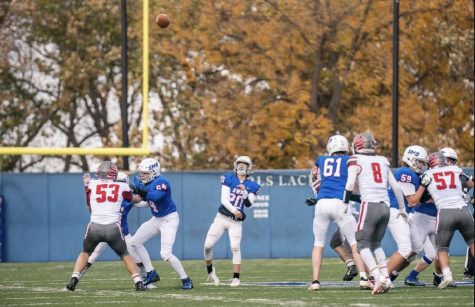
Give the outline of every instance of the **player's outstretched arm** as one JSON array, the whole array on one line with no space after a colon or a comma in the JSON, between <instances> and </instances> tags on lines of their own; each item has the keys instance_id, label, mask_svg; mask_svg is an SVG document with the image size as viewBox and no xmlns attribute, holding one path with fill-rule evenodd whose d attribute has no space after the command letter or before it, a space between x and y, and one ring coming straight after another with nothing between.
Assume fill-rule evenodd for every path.
<instances>
[{"instance_id":1,"label":"player's outstretched arm","mask_svg":"<svg viewBox=\"0 0 475 307\"><path fill-rule=\"evenodd\" d=\"M399 209L400 211L398 215L398 216L402 216L407 223L407 221L408 217L406 211L404 201L404 196L400 187L399 186L398 182L395 178L390 168L388 168L388 182L392 189L395 195L399 205Z\"/></svg>"}]
</instances>

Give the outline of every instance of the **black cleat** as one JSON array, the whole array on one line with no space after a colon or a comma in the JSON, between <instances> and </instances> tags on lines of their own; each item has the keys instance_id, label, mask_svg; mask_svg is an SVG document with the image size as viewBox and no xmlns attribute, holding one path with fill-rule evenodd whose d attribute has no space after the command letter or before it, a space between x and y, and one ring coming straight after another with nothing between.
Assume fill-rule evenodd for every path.
<instances>
[{"instance_id":1,"label":"black cleat","mask_svg":"<svg viewBox=\"0 0 475 307\"><path fill-rule=\"evenodd\" d=\"M74 277L72 277L70 281L66 286L66 289L70 291L74 291L77 284L78 284L79 280L78 278Z\"/></svg>"},{"instance_id":2,"label":"black cleat","mask_svg":"<svg viewBox=\"0 0 475 307\"><path fill-rule=\"evenodd\" d=\"M145 291L146 289L146 287L145 287L143 282L142 281L138 281L140 282L135 283L135 290L138 291Z\"/></svg>"},{"instance_id":3,"label":"black cleat","mask_svg":"<svg viewBox=\"0 0 475 307\"><path fill-rule=\"evenodd\" d=\"M358 273L356 266L357 265L353 265L349 266L343 278L344 281L349 281L353 280L353 279Z\"/></svg>"},{"instance_id":4,"label":"black cleat","mask_svg":"<svg viewBox=\"0 0 475 307\"><path fill-rule=\"evenodd\" d=\"M437 276L434 272L433 274L433 285L436 287L438 287L442 281L442 277Z\"/></svg>"}]
</instances>

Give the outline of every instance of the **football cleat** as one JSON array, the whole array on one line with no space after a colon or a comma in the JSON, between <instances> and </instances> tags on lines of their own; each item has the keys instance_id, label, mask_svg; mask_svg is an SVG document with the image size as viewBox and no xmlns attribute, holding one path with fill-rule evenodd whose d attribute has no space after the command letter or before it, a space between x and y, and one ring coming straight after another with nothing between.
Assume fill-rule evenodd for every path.
<instances>
[{"instance_id":1,"label":"football cleat","mask_svg":"<svg viewBox=\"0 0 475 307\"><path fill-rule=\"evenodd\" d=\"M374 287L374 279L371 275L368 279L361 277L360 280L359 285L360 283L360 289L363 290L372 290Z\"/></svg>"},{"instance_id":2,"label":"football cleat","mask_svg":"<svg viewBox=\"0 0 475 307\"><path fill-rule=\"evenodd\" d=\"M438 286L439 289L443 289L453 284L453 279L452 274L448 274L446 277L445 274L441 282Z\"/></svg>"},{"instance_id":3,"label":"football cleat","mask_svg":"<svg viewBox=\"0 0 475 307\"><path fill-rule=\"evenodd\" d=\"M154 289L159 288L152 283L145 286L147 289Z\"/></svg>"},{"instance_id":4,"label":"football cleat","mask_svg":"<svg viewBox=\"0 0 475 307\"><path fill-rule=\"evenodd\" d=\"M182 289L187 290L189 290L193 288L193 284L191 279L188 277L184 279L182 279Z\"/></svg>"},{"instance_id":5,"label":"football cleat","mask_svg":"<svg viewBox=\"0 0 475 307\"><path fill-rule=\"evenodd\" d=\"M408 275L404 280L404 284L410 286L425 286L425 283L420 282L417 277L413 278L410 278Z\"/></svg>"},{"instance_id":6,"label":"football cleat","mask_svg":"<svg viewBox=\"0 0 475 307\"><path fill-rule=\"evenodd\" d=\"M214 286L218 286L220 285L220 281L216 274L215 268L213 265L212 271L208 276L207 281L213 282Z\"/></svg>"},{"instance_id":7,"label":"football cleat","mask_svg":"<svg viewBox=\"0 0 475 307\"><path fill-rule=\"evenodd\" d=\"M233 278L230 284L231 287L236 287L240 286L240 279L238 278Z\"/></svg>"},{"instance_id":8,"label":"football cleat","mask_svg":"<svg viewBox=\"0 0 475 307\"><path fill-rule=\"evenodd\" d=\"M437 275L435 274L437 273L433 273L433 285L436 287L438 287L442 281L442 277Z\"/></svg>"},{"instance_id":9,"label":"football cleat","mask_svg":"<svg viewBox=\"0 0 475 307\"><path fill-rule=\"evenodd\" d=\"M316 291L320 289L320 283L318 281L314 281L309 287L308 290L311 291Z\"/></svg>"},{"instance_id":10,"label":"football cleat","mask_svg":"<svg viewBox=\"0 0 475 307\"><path fill-rule=\"evenodd\" d=\"M473 272L470 272L470 270L466 269L463 274L463 279L466 280L473 280L474 278Z\"/></svg>"},{"instance_id":11,"label":"football cleat","mask_svg":"<svg viewBox=\"0 0 475 307\"><path fill-rule=\"evenodd\" d=\"M143 282L142 281L138 281L140 282L135 283L135 290L138 291L145 291L146 289L146 287L145 287Z\"/></svg>"},{"instance_id":12,"label":"football cleat","mask_svg":"<svg viewBox=\"0 0 475 307\"><path fill-rule=\"evenodd\" d=\"M66 286L65 288L70 291L74 291L79 281L79 279L75 277L72 277L70 281Z\"/></svg>"},{"instance_id":13,"label":"football cleat","mask_svg":"<svg viewBox=\"0 0 475 307\"><path fill-rule=\"evenodd\" d=\"M392 282L388 276L386 279L385 277L385 281L382 288L383 292L383 293L387 293L391 288L394 288L394 286Z\"/></svg>"},{"instance_id":14,"label":"football cleat","mask_svg":"<svg viewBox=\"0 0 475 307\"><path fill-rule=\"evenodd\" d=\"M358 276L358 272L356 266L357 265L352 265L348 267L346 272L344 276L343 275L343 280L345 281L349 281L353 280L353 279L357 274Z\"/></svg>"},{"instance_id":15,"label":"football cleat","mask_svg":"<svg viewBox=\"0 0 475 307\"><path fill-rule=\"evenodd\" d=\"M386 281L384 277L382 276L377 277L379 278L375 278L375 283L374 287L372 291L372 294L379 294L384 293L384 291L386 287Z\"/></svg>"},{"instance_id":16,"label":"football cleat","mask_svg":"<svg viewBox=\"0 0 475 307\"><path fill-rule=\"evenodd\" d=\"M147 277L144 281L144 284L145 286L153 282L156 282L160 280L160 278L158 274L155 270L153 270L147 273Z\"/></svg>"}]
</instances>

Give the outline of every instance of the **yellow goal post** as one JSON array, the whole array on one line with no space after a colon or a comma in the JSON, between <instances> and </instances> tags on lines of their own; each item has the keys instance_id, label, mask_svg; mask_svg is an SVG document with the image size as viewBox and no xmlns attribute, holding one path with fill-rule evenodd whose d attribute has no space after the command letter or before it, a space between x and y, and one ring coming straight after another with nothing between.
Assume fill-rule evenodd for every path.
<instances>
[{"instance_id":1,"label":"yellow goal post","mask_svg":"<svg viewBox=\"0 0 475 307\"><path fill-rule=\"evenodd\" d=\"M142 101L143 105L142 114L143 123L142 136L142 148L136 148L113 147L105 148L93 148L71 147L0 147L0 155L25 155L29 154L34 155L84 155L107 156L118 156L141 155L149 155L150 151L148 147L148 103L149 81L149 0L143 0L143 74Z\"/></svg>"}]
</instances>

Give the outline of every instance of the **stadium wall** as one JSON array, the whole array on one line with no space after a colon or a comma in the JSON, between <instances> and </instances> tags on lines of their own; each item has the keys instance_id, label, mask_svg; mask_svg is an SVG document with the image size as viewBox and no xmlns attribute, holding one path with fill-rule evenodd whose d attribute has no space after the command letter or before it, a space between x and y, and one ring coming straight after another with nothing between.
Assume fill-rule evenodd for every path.
<instances>
[{"instance_id":1,"label":"stadium wall","mask_svg":"<svg viewBox=\"0 0 475 307\"><path fill-rule=\"evenodd\" d=\"M0 178L0 193L4 198L3 206L4 220L0 223L4 228L3 261L15 262L60 261L74 261L82 248L82 241L86 226L89 220L82 180L82 174L34 174L1 173ZM304 199L312 196L307 170L290 171L285 170L255 172L252 178L261 184L262 189L254 208L246 208L247 218L243 226L243 238L241 248L243 258L303 258L310 257L313 244L312 227L314 208L305 206ZM223 172L213 171L206 172L168 172L163 175L171 181L173 197L180 215L180 227L174 247L174 254L181 259L203 259L203 246L207 231L215 216L220 202L220 176ZM142 223L152 217L149 209L134 209L130 212L128 220L132 235ZM214 249L215 258L231 258L229 240L226 233ZM450 247L450 255L465 255L466 245L458 232ZM146 246L153 260L160 260L160 241L158 237L147 242ZM389 255L397 249L388 231L382 244ZM328 233L324 256L337 256L328 245L330 237L335 228L334 224ZM113 260L118 258L108 249L99 260ZM466 173L473 173L473 169L466 169Z\"/></svg>"}]
</instances>

